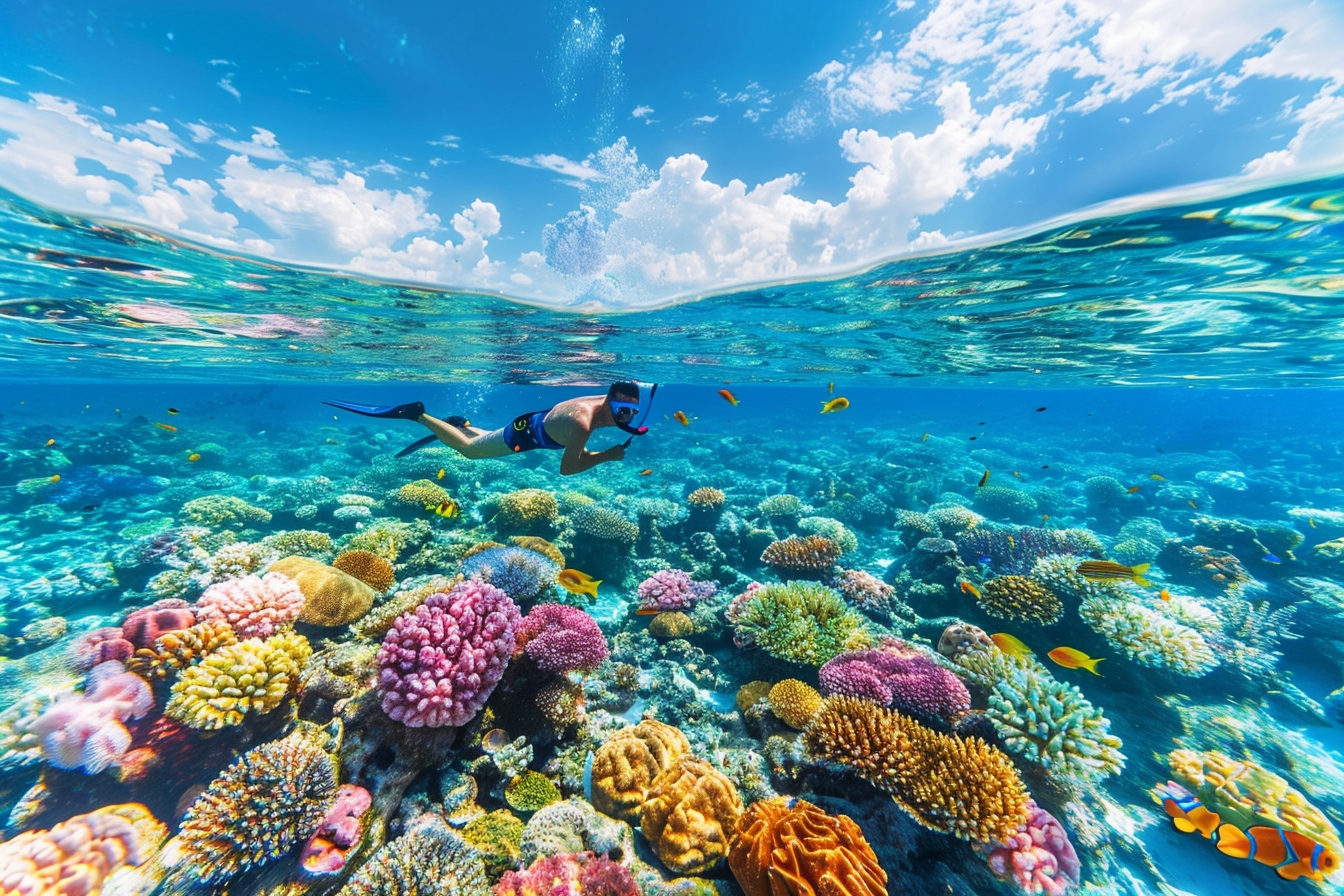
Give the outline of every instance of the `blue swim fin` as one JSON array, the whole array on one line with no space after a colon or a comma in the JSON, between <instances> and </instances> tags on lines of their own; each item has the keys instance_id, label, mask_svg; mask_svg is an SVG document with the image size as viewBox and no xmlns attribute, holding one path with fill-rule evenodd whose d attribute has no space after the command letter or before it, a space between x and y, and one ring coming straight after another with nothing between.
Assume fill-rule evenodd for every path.
<instances>
[{"instance_id":1,"label":"blue swim fin","mask_svg":"<svg viewBox=\"0 0 1344 896\"><path fill-rule=\"evenodd\" d=\"M339 401L322 401L323 404L369 417L411 420L416 420L426 412L422 402L415 402L399 405L381 406L363 405Z\"/></svg>"}]
</instances>

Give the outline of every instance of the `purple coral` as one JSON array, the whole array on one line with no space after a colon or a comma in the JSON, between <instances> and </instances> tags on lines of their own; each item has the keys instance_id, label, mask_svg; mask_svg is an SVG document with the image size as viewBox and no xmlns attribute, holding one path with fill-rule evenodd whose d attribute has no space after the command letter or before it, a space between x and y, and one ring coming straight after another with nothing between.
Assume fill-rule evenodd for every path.
<instances>
[{"instance_id":1,"label":"purple coral","mask_svg":"<svg viewBox=\"0 0 1344 896\"><path fill-rule=\"evenodd\" d=\"M62 697L33 722L30 731L39 737L43 756L54 766L64 769L83 768L87 774L96 774L119 762L131 744L131 735L124 723L128 720L142 718L154 707L150 686L136 675L125 672L120 661L99 664L89 673L83 694Z\"/></svg>"},{"instance_id":2,"label":"purple coral","mask_svg":"<svg viewBox=\"0 0 1344 896\"><path fill-rule=\"evenodd\" d=\"M362 817L372 804L371 794L364 787L344 783L338 790L335 798L324 819L305 845L300 858L301 867L310 874L317 875L333 874L344 868L348 855L358 843L363 831Z\"/></svg>"},{"instance_id":3,"label":"purple coral","mask_svg":"<svg viewBox=\"0 0 1344 896\"><path fill-rule=\"evenodd\" d=\"M119 627L106 627L93 630L77 638L67 650L67 657L71 667L77 672L86 672L103 663L124 661L134 654L135 646L123 637L123 629Z\"/></svg>"},{"instance_id":4,"label":"purple coral","mask_svg":"<svg viewBox=\"0 0 1344 896\"><path fill-rule=\"evenodd\" d=\"M712 582L694 582L686 572L678 570L663 570L652 575L638 585L638 594L641 600L641 611L656 612L688 610L696 603L714 595L718 587Z\"/></svg>"},{"instance_id":5,"label":"purple coral","mask_svg":"<svg viewBox=\"0 0 1344 896\"><path fill-rule=\"evenodd\" d=\"M543 671L555 673L574 671L592 671L608 657L609 651L606 639L596 622L584 611L576 607L558 604L540 604L533 608L521 622L516 631L516 652L524 652Z\"/></svg>"},{"instance_id":6,"label":"purple coral","mask_svg":"<svg viewBox=\"0 0 1344 896\"><path fill-rule=\"evenodd\" d=\"M879 648L852 651L836 656L821 667L819 675L823 693L857 697L933 720L952 721L970 708L970 696L965 686L957 676L942 666L927 652L894 638L886 638Z\"/></svg>"},{"instance_id":7,"label":"purple coral","mask_svg":"<svg viewBox=\"0 0 1344 896\"><path fill-rule=\"evenodd\" d=\"M1027 801L1028 819L1006 843L989 849L986 859L992 872L1000 878L1013 880L1025 894L1060 896L1079 881L1080 867L1078 857L1061 824L1048 812L1040 807L1032 800Z\"/></svg>"},{"instance_id":8,"label":"purple coral","mask_svg":"<svg viewBox=\"0 0 1344 896\"><path fill-rule=\"evenodd\" d=\"M450 592L433 594L419 607L397 617L384 639L377 656L382 707L389 717L410 727L462 726L478 713L501 678L515 648L515 632L521 620L519 609L504 591L481 581L467 580L454 585Z\"/></svg>"},{"instance_id":9,"label":"purple coral","mask_svg":"<svg viewBox=\"0 0 1344 896\"><path fill-rule=\"evenodd\" d=\"M293 623L303 610L305 598L297 583L291 577L273 571L262 578L252 575L224 580L210 586L199 599L196 608L198 622L226 622L241 639L256 638L265 639Z\"/></svg>"}]
</instances>

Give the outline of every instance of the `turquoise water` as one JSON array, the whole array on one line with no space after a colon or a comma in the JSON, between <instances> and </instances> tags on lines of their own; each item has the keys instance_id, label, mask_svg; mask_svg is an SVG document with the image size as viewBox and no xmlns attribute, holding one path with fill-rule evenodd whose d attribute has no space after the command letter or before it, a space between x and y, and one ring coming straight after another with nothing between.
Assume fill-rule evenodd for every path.
<instances>
[{"instance_id":1,"label":"turquoise water","mask_svg":"<svg viewBox=\"0 0 1344 896\"><path fill-rule=\"evenodd\" d=\"M1344 405L1336 386L1344 179L1335 178L1067 225L952 254L900 260L840 280L769 286L643 312L560 311L210 254L133 228L72 218L5 194L0 301L5 390L0 399L0 818L9 839L117 804L140 803L163 825L102 892L395 892L357 881L459 833L493 850L483 873L494 878L534 853L608 852L646 894L744 891L714 850L742 808L794 796L858 823L891 892L1281 893L1340 884L1282 880L1266 863L1226 855L1198 833L1179 833L1153 794L1167 780L1183 785L1234 828L1282 827L1337 852L1344 815L1344 499L1340 479ZM410 727L390 716L377 653L387 627L462 571L485 575L527 614L536 604L568 603L599 624L611 659L560 674L523 649L462 725ZM488 429L624 377L661 384L625 460L561 478L557 451L469 462L441 444L393 456L426 431L413 421L367 419L323 406L325 398L384 405L415 400ZM379 587L339 585L374 605L351 620L271 608L275 641L250 646L272 687L239 709L241 647L175 653L124 620L155 601L200 617L209 592L297 555L359 571ZM677 727L741 801L722 800L690 837L710 858L699 868L673 842L598 817L613 735L644 718ZM829 708L810 720L745 685L793 680L837 690L823 663L865 649L914 663L868 701L902 707L861 709L888 727L859 754L825 753ZM942 812L994 827L988 792L1030 794L1073 844L1079 869L1021 883L997 880L985 855L996 848L925 804L950 793ZM298 794L274 781L245 797L222 773L242 755L311 729L326 776ZM373 794L338 868L314 872L305 844L333 805L338 782ZM592 824L569 823L568 849L536 847L537 820L509 786L528 770L545 776ZM641 584L670 569L716 587L679 617L642 614ZM472 553L514 537L544 538L569 567L601 581L596 599L562 588L551 558ZM507 810L529 823L522 856L482 833L482 815ZM964 624L1019 639L1036 659L1013 660L995 645L944 636ZM853 767L884 751L918 771L889 785ZM964 684L970 709L930 710L914 694L954 694ZM790 540L812 537L827 560L790 567ZM1101 558L1131 568L1120 579L1087 580L1076 569ZM146 652L123 673L117 644L134 630ZM1095 673L1048 655L1061 646L1102 660ZM899 724L919 728L918 750L891 734ZM976 773L990 766L1008 776L986 791ZM602 429L588 447L601 450L626 438ZM327 604L301 580L305 607Z\"/></svg>"}]
</instances>

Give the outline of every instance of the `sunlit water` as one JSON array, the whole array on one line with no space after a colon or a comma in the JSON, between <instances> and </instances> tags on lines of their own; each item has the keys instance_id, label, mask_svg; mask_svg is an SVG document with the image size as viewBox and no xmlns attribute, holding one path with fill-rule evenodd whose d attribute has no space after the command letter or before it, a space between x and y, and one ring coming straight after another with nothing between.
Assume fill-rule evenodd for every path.
<instances>
[{"instance_id":1,"label":"sunlit water","mask_svg":"<svg viewBox=\"0 0 1344 896\"><path fill-rule=\"evenodd\" d=\"M1266 864L1222 855L1208 839L1176 831L1151 791L1177 774L1173 750L1252 770L1259 810L1221 809L1240 826L1314 822L1317 842L1336 843L1343 819L1344 501L1340 480L1344 406L1336 387L1344 178L1072 225L957 254L898 261L844 279L749 290L658 310L618 314L543 310L492 298L373 283L206 253L134 229L73 219L5 196L0 280L5 388L0 404L0 681L0 755L0 818L9 837L114 803L142 802L175 834L187 805L238 754L280 734L291 711L324 724L341 710L304 696L217 733L154 741L173 679L156 684L154 710L126 722L131 746L96 774L25 729L42 710L30 700L83 686L69 661L82 637L165 595L192 601L227 572L230 551L264 568L287 533L304 529L331 541L321 560L396 531L395 590L456 569L469 546L518 534L544 534L603 585L588 612L601 622L616 660L642 670L635 691L619 691L610 664L587 678L586 721L548 734L528 721L534 768L552 775L566 795L585 795L584 760L616 727L646 716L682 726L696 752L728 771L747 803L773 794L800 796L858 820L888 877L888 892L1012 893L968 842L918 826L886 796L841 767L802 764L794 733L761 707L741 714L733 696L749 680L818 682L817 668L737 644L723 609L751 583L793 578L760 560L771 541L826 532L846 548L837 566L869 573L895 587L887 603L858 609L873 640L887 633L932 647L956 618L1021 639L1056 682L1100 710L1126 759L1094 780L1044 766L1031 752L1001 744L1039 804L1060 819L1078 853L1086 892L1284 893L1317 885L1282 880ZM440 445L393 459L423 428L335 412L323 398L381 404L416 400L489 429L618 377L662 383L624 462L561 478L556 451L468 463ZM1032 575L1028 547L1067 529L1114 561L1150 564L1151 586L1116 585L1109 613L1147 620L1152 629L1131 639L1081 613L1078 594L1064 593L1057 623L993 616L972 591L1008 574ZM636 586L664 568L683 569L720 586L687 639L652 640ZM480 720L426 761L387 811L391 837L415 810L448 811L445 793L482 754ZM229 889L257 893L288 878L311 893L337 892L345 877L300 878L297 842ZM588 501L613 510L640 533L613 556L573 525ZM509 524L499 496L526 488L558 495L559 518L534 530ZM448 492L462 512L450 518L397 498L403 486L422 479ZM360 643L350 629L298 625L322 655ZM532 693L507 678L486 712L512 720ZM206 519L192 502L208 496L237 498L255 517ZM963 505L984 519L967 531L939 530L928 510ZM691 492L707 486L726 493L718 522L695 522ZM481 808L503 809L501 773L488 763L476 771ZM346 760L354 782L386 794L388 765ZM1096 676L1046 658L1061 645L1103 659ZM396 727L378 716L347 722L346 745ZM723 895L739 892L722 866L703 874ZM145 872L117 892L151 892L158 878ZM159 892L180 892L192 881L170 871ZM606 429L589 446L600 450L626 438ZM921 541L941 535L957 548L950 556ZM643 868L662 867L637 833ZM984 687L970 683L974 709L989 707ZM849 408L820 413L838 395Z\"/></svg>"}]
</instances>

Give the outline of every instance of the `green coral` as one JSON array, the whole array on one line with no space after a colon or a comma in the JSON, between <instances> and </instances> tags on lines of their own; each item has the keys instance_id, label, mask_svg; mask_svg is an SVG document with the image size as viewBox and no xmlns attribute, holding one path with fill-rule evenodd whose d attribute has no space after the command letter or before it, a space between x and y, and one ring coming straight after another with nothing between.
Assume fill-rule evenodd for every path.
<instances>
[{"instance_id":1,"label":"green coral","mask_svg":"<svg viewBox=\"0 0 1344 896\"><path fill-rule=\"evenodd\" d=\"M866 646L872 641L863 616L849 608L839 593L821 584L795 580L786 584L768 584L744 595L729 608L728 615L739 643L758 646L776 658L811 666L820 666L841 652Z\"/></svg>"},{"instance_id":2,"label":"green coral","mask_svg":"<svg viewBox=\"0 0 1344 896\"><path fill-rule=\"evenodd\" d=\"M757 509L764 516L771 519L789 518L798 516L803 511L803 503L798 497L790 494L780 494L767 497L758 504Z\"/></svg>"},{"instance_id":3,"label":"green coral","mask_svg":"<svg viewBox=\"0 0 1344 896\"><path fill-rule=\"evenodd\" d=\"M462 838L482 855L488 878L495 881L507 871L518 868L521 856L520 850L524 827L523 821L507 810L500 809L478 817L462 829Z\"/></svg>"},{"instance_id":4,"label":"green coral","mask_svg":"<svg viewBox=\"0 0 1344 896\"><path fill-rule=\"evenodd\" d=\"M193 524L217 528L238 526L243 527L270 522L272 516L270 512L250 504L237 497L225 495L207 495L186 502L181 509L182 518Z\"/></svg>"},{"instance_id":5,"label":"green coral","mask_svg":"<svg viewBox=\"0 0 1344 896\"><path fill-rule=\"evenodd\" d=\"M527 770L512 779L505 787L505 799L512 808L521 812L534 812L552 803L560 801L562 797L559 790L549 777L536 771Z\"/></svg>"},{"instance_id":6,"label":"green coral","mask_svg":"<svg viewBox=\"0 0 1344 896\"><path fill-rule=\"evenodd\" d=\"M1111 645L1142 665L1169 670L1188 677L1201 677L1217 666L1218 660L1199 631L1163 615L1138 603L1091 597L1079 606L1079 615L1092 629L1106 638Z\"/></svg>"},{"instance_id":7,"label":"green coral","mask_svg":"<svg viewBox=\"0 0 1344 896\"><path fill-rule=\"evenodd\" d=\"M798 527L801 532L823 536L836 543L842 555L850 553L858 549L858 540L856 535L840 521L828 517L818 516L811 516L800 519Z\"/></svg>"},{"instance_id":8,"label":"green coral","mask_svg":"<svg viewBox=\"0 0 1344 896\"><path fill-rule=\"evenodd\" d=\"M330 536L320 531L301 529L283 532L268 536L262 540L262 544L279 556L302 556L322 560L332 551L333 543Z\"/></svg>"}]
</instances>

